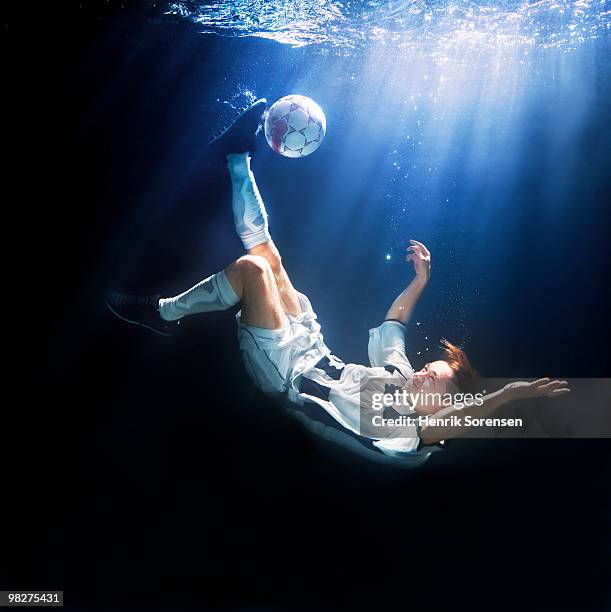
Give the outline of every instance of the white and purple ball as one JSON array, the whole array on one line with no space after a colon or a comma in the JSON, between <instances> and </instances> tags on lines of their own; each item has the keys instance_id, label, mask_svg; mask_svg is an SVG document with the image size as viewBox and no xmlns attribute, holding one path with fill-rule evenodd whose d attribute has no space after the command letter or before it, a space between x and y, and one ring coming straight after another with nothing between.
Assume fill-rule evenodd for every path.
<instances>
[{"instance_id":1,"label":"white and purple ball","mask_svg":"<svg viewBox=\"0 0 611 612\"><path fill-rule=\"evenodd\" d=\"M309 97L298 95L289 95L278 100L267 111L264 128L267 141L270 147L276 152L286 157L293 158L305 157L317 150L324 138L326 131L326 118L320 106Z\"/></svg>"}]
</instances>

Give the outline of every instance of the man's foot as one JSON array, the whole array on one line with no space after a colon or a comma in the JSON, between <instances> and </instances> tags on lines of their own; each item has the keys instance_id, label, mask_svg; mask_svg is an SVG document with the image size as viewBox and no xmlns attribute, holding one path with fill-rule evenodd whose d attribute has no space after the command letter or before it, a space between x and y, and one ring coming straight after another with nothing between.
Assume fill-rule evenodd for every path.
<instances>
[{"instance_id":1,"label":"man's foot","mask_svg":"<svg viewBox=\"0 0 611 612\"><path fill-rule=\"evenodd\" d=\"M115 293L111 293L106 300L106 305L113 314L126 322L144 327L156 333L167 336L173 335L177 330L180 321L166 321L162 319L159 313L158 306L161 295L142 297Z\"/></svg>"},{"instance_id":2,"label":"man's foot","mask_svg":"<svg viewBox=\"0 0 611 612\"><path fill-rule=\"evenodd\" d=\"M256 140L264 113L267 107L267 100L263 98L256 101L244 110L227 125L222 128L213 135L210 141L210 145L214 152L222 158L229 154L240 154L254 151Z\"/></svg>"}]
</instances>

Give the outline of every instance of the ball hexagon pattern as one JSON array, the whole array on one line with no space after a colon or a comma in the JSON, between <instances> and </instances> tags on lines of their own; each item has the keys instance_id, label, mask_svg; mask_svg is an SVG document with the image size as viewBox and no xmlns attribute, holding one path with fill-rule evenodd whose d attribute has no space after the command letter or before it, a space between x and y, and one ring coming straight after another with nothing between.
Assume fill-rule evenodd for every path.
<instances>
[{"instance_id":1,"label":"ball hexagon pattern","mask_svg":"<svg viewBox=\"0 0 611 612\"><path fill-rule=\"evenodd\" d=\"M308 97L299 95L289 95L278 100L269 108L266 114L264 129L267 142L274 151L286 157L292 158L305 157L318 149L326 133L326 117L318 104Z\"/></svg>"}]
</instances>

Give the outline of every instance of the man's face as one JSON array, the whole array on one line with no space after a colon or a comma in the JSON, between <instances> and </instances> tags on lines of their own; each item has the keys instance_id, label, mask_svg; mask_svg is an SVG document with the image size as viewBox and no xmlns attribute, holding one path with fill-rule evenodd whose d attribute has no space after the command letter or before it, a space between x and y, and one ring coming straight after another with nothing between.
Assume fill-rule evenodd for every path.
<instances>
[{"instance_id":1,"label":"man's face","mask_svg":"<svg viewBox=\"0 0 611 612\"><path fill-rule=\"evenodd\" d=\"M414 381L414 387L416 391L428 394L439 394L442 396L446 393L454 392L456 388L453 382L453 371L446 361L440 360L428 363L420 370L415 372ZM421 406L422 413L434 413L444 406L440 405L432 405L428 402L426 406Z\"/></svg>"}]
</instances>

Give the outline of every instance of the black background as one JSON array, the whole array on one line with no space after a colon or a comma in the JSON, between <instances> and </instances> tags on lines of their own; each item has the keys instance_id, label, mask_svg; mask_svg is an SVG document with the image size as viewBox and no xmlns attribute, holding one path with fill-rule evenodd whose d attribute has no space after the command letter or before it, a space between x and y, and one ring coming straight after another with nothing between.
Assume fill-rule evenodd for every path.
<instances>
[{"instance_id":1,"label":"black background","mask_svg":"<svg viewBox=\"0 0 611 612\"><path fill-rule=\"evenodd\" d=\"M68 606L188 606L400 606L406 609L461 605L494 609L605 609L609 602L609 445L607 440L461 441L419 470L408 473L376 466L318 444L284 416L279 405L252 389L227 333L234 333L230 313L214 313L205 326L195 318L171 341L116 324L104 310L100 297L109 286L142 291L178 288L194 278L180 266L201 249L206 270L222 266L202 245L199 227L214 226L214 245L227 244L221 259L239 254L228 220L217 221L228 185L210 180L210 172L186 173L179 205L160 222L155 216L167 185L176 181L176 174L149 176L172 141L172 124L163 118L182 111L172 103L172 90L189 87L187 64L152 89L146 79L189 26L168 20L154 30L161 11L152 4L99 3L70 3L42 12L35 5L5 20L8 97L15 105L5 116L9 140L11 192L6 199L4 325L17 341L7 346L4 446L4 529L2 588L63 589ZM573 361L563 361L566 375L610 375L604 363L607 314L601 297L576 314L601 333L600 342L570 329ZM116 78L127 55L134 52L134 28L143 29L147 46L125 79ZM197 59L218 53L220 41L202 39ZM111 77L119 82L116 100L105 102L100 92ZM212 64L200 91L214 86L223 69ZM605 260L594 261L595 279L604 276ZM543 347L530 363L550 362ZM203 126L195 127L193 141L205 139ZM133 222L116 238L128 215Z\"/></svg>"}]
</instances>

